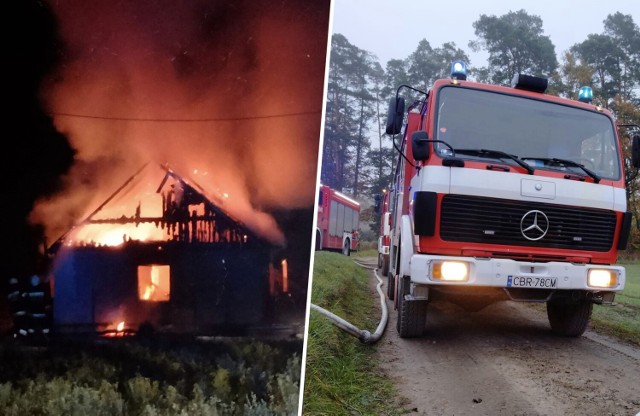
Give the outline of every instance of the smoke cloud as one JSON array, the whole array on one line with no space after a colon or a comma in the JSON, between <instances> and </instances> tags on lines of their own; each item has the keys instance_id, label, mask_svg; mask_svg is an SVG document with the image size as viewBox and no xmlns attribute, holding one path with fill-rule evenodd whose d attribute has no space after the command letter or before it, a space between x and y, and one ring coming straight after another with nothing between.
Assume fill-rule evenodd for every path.
<instances>
[{"instance_id":1,"label":"smoke cloud","mask_svg":"<svg viewBox=\"0 0 640 416\"><path fill-rule=\"evenodd\" d=\"M228 194L226 209L260 233L280 233L268 210L294 209L312 206L315 192L329 14L329 1L220 1L216 0L170 1L144 0L140 1L52 0L48 3L57 19L63 44L62 62L41 88L41 95L57 129L67 137L76 152L74 165L64 179L65 190L40 201L31 214L32 222L45 224L48 236L57 238L99 205L131 175L147 162L167 163L195 178L198 182Z\"/></svg>"}]
</instances>

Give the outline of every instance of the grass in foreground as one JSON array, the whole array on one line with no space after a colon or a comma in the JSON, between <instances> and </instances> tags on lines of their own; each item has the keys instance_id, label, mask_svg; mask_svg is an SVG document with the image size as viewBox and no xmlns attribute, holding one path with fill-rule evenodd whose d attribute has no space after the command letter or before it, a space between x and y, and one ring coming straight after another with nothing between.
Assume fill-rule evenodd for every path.
<instances>
[{"instance_id":1,"label":"grass in foreground","mask_svg":"<svg viewBox=\"0 0 640 416\"><path fill-rule=\"evenodd\" d=\"M628 263L624 265L626 269L626 280L625 289L616 296L614 305L595 306L592 317L591 326L594 329L617 337L625 341L638 345L640 345L640 263Z\"/></svg>"},{"instance_id":2,"label":"grass in foreground","mask_svg":"<svg viewBox=\"0 0 640 416\"><path fill-rule=\"evenodd\" d=\"M254 341L241 342L237 341L164 345L161 341L151 344L124 341L111 343L55 345L44 350L34 350L9 344L0 345L0 415L7 416L38 415L163 416L211 415L220 416L253 415L280 415L295 416L298 411L299 386L301 366L299 354L301 343L266 343Z\"/></svg>"},{"instance_id":3,"label":"grass in foreground","mask_svg":"<svg viewBox=\"0 0 640 416\"><path fill-rule=\"evenodd\" d=\"M397 393L394 386L376 369L375 351L373 346L362 344L358 339L335 326L330 319L313 310L310 315L307 346L306 366L303 411L303 415L399 415L404 413L391 403ZM368 276L366 271L354 263L351 258L336 253L324 252L315 252L312 297L311 302L333 313L361 329L375 329L379 313L375 309L368 285Z\"/></svg>"}]
</instances>

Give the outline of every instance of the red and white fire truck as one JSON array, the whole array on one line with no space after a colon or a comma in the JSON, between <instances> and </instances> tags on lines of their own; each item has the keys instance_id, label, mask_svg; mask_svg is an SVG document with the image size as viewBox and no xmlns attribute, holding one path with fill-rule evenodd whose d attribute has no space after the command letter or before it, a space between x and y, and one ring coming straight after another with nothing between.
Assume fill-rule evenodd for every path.
<instances>
[{"instance_id":1,"label":"red and white fire truck","mask_svg":"<svg viewBox=\"0 0 640 416\"><path fill-rule=\"evenodd\" d=\"M323 250L340 251L348 257L352 251L357 250L359 242L359 223L361 207L358 202L344 194L326 185L320 184L319 191L317 213L316 233L315 250Z\"/></svg>"},{"instance_id":2,"label":"red and white fire truck","mask_svg":"<svg viewBox=\"0 0 640 416\"><path fill-rule=\"evenodd\" d=\"M386 131L394 137L394 145L400 153L390 201L391 221L390 265L388 275L389 295L398 311L397 329L401 337L420 337L425 331L427 308L430 301L447 300L473 311L501 300L545 302L552 332L566 336L580 336L588 325L594 304L610 304L625 285L625 268L616 264L618 252L626 247L632 223L625 192L625 161L614 117L608 110L593 104L591 88L582 87L579 100L571 100L545 94L547 79L521 74L514 76L511 87L491 85L467 81L465 62L453 62L451 78L436 81L427 92L402 85L390 103ZM632 138L632 168L640 167L640 135ZM420 96L405 112L404 90Z\"/></svg>"}]
</instances>

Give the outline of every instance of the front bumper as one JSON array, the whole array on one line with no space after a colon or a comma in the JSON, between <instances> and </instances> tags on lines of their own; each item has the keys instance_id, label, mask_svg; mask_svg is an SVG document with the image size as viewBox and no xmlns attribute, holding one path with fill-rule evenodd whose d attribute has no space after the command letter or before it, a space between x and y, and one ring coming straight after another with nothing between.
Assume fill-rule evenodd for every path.
<instances>
[{"instance_id":1,"label":"front bumper","mask_svg":"<svg viewBox=\"0 0 640 416\"><path fill-rule=\"evenodd\" d=\"M512 288L529 278L535 282L538 278L546 281L555 280L555 286L551 289L560 290L581 290L595 292L618 292L624 290L626 273L624 267L588 264L579 264L564 262L528 262L506 259L442 256L415 254L410 258L410 268L411 282L417 285L474 286ZM442 281L433 278L433 263L444 260L466 261L470 266L469 276L468 280L463 282L453 281ZM587 274L590 269L606 269L614 271L617 275L617 282L615 286L605 288L587 286Z\"/></svg>"}]
</instances>

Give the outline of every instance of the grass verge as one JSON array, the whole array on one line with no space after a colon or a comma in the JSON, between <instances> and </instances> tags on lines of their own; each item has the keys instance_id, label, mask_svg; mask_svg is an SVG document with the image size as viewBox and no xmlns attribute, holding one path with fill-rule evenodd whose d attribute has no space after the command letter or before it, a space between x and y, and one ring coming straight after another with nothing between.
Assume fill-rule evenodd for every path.
<instances>
[{"instance_id":1,"label":"grass verge","mask_svg":"<svg viewBox=\"0 0 640 416\"><path fill-rule=\"evenodd\" d=\"M377 258L378 254L377 249L375 248L368 248L370 249L358 250L359 251L353 253L354 256L359 257L370 257Z\"/></svg>"},{"instance_id":2,"label":"grass verge","mask_svg":"<svg viewBox=\"0 0 640 416\"><path fill-rule=\"evenodd\" d=\"M634 344L640 346L640 263L621 264L626 268L626 280L625 289L620 293L616 295L615 303L612 305L595 306L592 317L591 327L596 330L614 336L623 340Z\"/></svg>"},{"instance_id":3,"label":"grass verge","mask_svg":"<svg viewBox=\"0 0 640 416\"><path fill-rule=\"evenodd\" d=\"M376 366L375 351L373 346L363 344L353 336L340 329L328 318L312 310L309 321L303 411L303 415L397 415L404 414L392 403L397 392L391 382L385 378ZM368 283L367 271L355 264L350 258L337 253L325 252L315 252L313 285L311 302L333 313L361 329L372 329L376 327L379 314L374 305Z\"/></svg>"}]
</instances>

